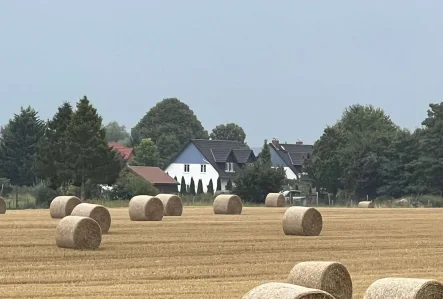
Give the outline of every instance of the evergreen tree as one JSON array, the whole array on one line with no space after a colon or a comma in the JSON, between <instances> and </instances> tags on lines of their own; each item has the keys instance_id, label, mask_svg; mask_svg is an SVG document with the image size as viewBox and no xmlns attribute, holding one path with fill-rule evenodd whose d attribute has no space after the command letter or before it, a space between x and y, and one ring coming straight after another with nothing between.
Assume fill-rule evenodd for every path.
<instances>
[{"instance_id":1,"label":"evergreen tree","mask_svg":"<svg viewBox=\"0 0 443 299\"><path fill-rule=\"evenodd\" d=\"M189 193L192 195L196 195L196 193L194 180L191 176L191 180L189 190L190 188Z\"/></svg>"},{"instance_id":2,"label":"evergreen tree","mask_svg":"<svg viewBox=\"0 0 443 299\"><path fill-rule=\"evenodd\" d=\"M213 195L214 193L213 182L211 178L207 187L207 193Z\"/></svg>"},{"instance_id":3,"label":"evergreen tree","mask_svg":"<svg viewBox=\"0 0 443 299\"><path fill-rule=\"evenodd\" d=\"M77 109L73 115L67 133L67 149L69 156L69 164L73 173L76 174L74 184L81 187L81 198L85 200L85 186L87 182L98 184L113 184L116 180L123 166L123 162L118 152L108 147L105 129L102 125L102 118L98 115L97 111L90 103L86 96L78 101L77 105Z\"/></svg>"},{"instance_id":4,"label":"evergreen tree","mask_svg":"<svg viewBox=\"0 0 443 299\"><path fill-rule=\"evenodd\" d=\"M34 169L36 176L44 180L47 180L49 187L55 190L63 185L64 193L65 193L73 177L68 164L68 155L66 133L68 129L73 113L72 107L67 101L59 107L57 112L52 119L48 121L44 136L40 140L37 147L37 151L36 160L34 164Z\"/></svg>"},{"instance_id":5,"label":"evergreen tree","mask_svg":"<svg viewBox=\"0 0 443 299\"><path fill-rule=\"evenodd\" d=\"M197 189L197 193L198 195L203 193L203 184L201 179L199 179Z\"/></svg>"},{"instance_id":6,"label":"evergreen tree","mask_svg":"<svg viewBox=\"0 0 443 299\"><path fill-rule=\"evenodd\" d=\"M262 150L260 153L260 155L259 159L264 167L266 164L266 167L270 167L272 166L271 155L269 147L267 143L267 140L264 140L264 142Z\"/></svg>"},{"instance_id":7,"label":"evergreen tree","mask_svg":"<svg viewBox=\"0 0 443 299\"><path fill-rule=\"evenodd\" d=\"M2 141L0 144L0 166L3 172L10 181L11 185L26 186L30 186L34 184L36 179L33 169L37 145L44 132L44 123L39 119L36 111L30 107L22 108L19 114L15 114L8 124L3 130L2 135Z\"/></svg>"},{"instance_id":8,"label":"evergreen tree","mask_svg":"<svg viewBox=\"0 0 443 299\"><path fill-rule=\"evenodd\" d=\"M175 185L174 191L175 193L179 193L178 186L179 185ZM176 175L174 178L174 179L177 183L178 182L177 179Z\"/></svg>"},{"instance_id":9,"label":"evergreen tree","mask_svg":"<svg viewBox=\"0 0 443 299\"><path fill-rule=\"evenodd\" d=\"M186 191L186 185L185 178L183 177L181 178L180 189L180 194L184 194L188 193Z\"/></svg>"},{"instance_id":10,"label":"evergreen tree","mask_svg":"<svg viewBox=\"0 0 443 299\"><path fill-rule=\"evenodd\" d=\"M227 183L226 188L227 190L232 191L233 188L231 179L229 179Z\"/></svg>"},{"instance_id":11,"label":"evergreen tree","mask_svg":"<svg viewBox=\"0 0 443 299\"><path fill-rule=\"evenodd\" d=\"M220 191L221 189L221 181L220 177L218 177L217 182L216 191Z\"/></svg>"}]
</instances>

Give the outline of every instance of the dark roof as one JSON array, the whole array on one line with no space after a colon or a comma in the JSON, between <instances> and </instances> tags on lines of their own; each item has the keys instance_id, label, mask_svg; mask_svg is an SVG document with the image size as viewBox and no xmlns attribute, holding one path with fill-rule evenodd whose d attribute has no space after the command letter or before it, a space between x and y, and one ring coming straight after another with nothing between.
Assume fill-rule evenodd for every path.
<instances>
[{"instance_id":1,"label":"dark roof","mask_svg":"<svg viewBox=\"0 0 443 299\"><path fill-rule=\"evenodd\" d=\"M295 167L303 166L304 162L308 155L312 155L313 149L313 145L295 144L280 144L277 146L272 143L269 143L269 146L273 147L285 163L296 173Z\"/></svg>"},{"instance_id":2,"label":"dark roof","mask_svg":"<svg viewBox=\"0 0 443 299\"><path fill-rule=\"evenodd\" d=\"M153 184L171 184L178 185L179 183L162 170L158 167L138 166L128 166L129 170L130 169L141 177Z\"/></svg>"},{"instance_id":3,"label":"dark roof","mask_svg":"<svg viewBox=\"0 0 443 299\"><path fill-rule=\"evenodd\" d=\"M191 141L202 154L209 163L217 170L221 170L217 165L217 163L226 163L232 152L234 156L238 163L246 163L252 154L255 159L255 156L253 152L247 145L243 145L236 141L224 140L193 139ZM222 173L223 177L228 176L232 176L235 174L229 173Z\"/></svg>"},{"instance_id":4,"label":"dark roof","mask_svg":"<svg viewBox=\"0 0 443 299\"><path fill-rule=\"evenodd\" d=\"M234 155L234 156L238 163L246 163L248 160L251 154L254 154L252 150L250 149L233 149L232 151Z\"/></svg>"}]
</instances>

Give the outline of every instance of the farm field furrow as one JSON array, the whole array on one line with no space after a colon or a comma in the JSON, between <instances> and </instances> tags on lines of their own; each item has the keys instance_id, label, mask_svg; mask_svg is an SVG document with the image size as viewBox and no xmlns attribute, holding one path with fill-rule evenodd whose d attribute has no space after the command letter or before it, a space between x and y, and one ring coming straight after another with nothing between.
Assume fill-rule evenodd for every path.
<instances>
[{"instance_id":1,"label":"farm field furrow","mask_svg":"<svg viewBox=\"0 0 443 299\"><path fill-rule=\"evenodd\" d=\"M354 285L354 298L362 298L364 292L373 281L388 276L430 278L443 281L443 209L370 209L318 208L323 217L323 231L319 237L284 236L280 222L286 208L244 208L242 215L214 215L211 207L185 207L183 217L164 217L162 222L133 222L129 220L127 208L110 209L112 220L110 233L104 234L100 249L93 251L80 251L58 248L55 244L55 230L58 220L50 218L48 210L7 211L6 215L0 215L0 282L1 298L216 298L239 298L252 288L262 283L272 281L285 281L290 270L297 262L312 260L328 260L342 262L349 269Z\"/></svg>"}]
</instances>

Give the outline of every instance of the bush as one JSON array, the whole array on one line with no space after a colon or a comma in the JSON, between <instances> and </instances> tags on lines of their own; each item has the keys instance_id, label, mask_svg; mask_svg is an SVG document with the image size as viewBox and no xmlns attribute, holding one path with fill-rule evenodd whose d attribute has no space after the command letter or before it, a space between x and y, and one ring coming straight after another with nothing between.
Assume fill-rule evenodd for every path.
<instances>
[{"instance_id":1,"label":"bush","mask_svg":"<svg viewBox=\"0 0 443 299\"><path fill-rule=\"evenodd\" d=\"M113 188L109 193L109 198L112 200L126 199L130 199L134 196L139 195L157 195L159 192L153 185L144 179L139 176L135 174L130 170L124 169L120 174L120 176L117 180Z\"/></svg>"},{"instance_id":2,"label":"bush","mask_svg":"<svg viewBox=\"0 0 443 299\"><path fill-rule=\"evenodd\" d=\"M43 185L40 185L36 186L32 193L36 200L36 205L43 208L48 208L52 200L56 197L60 195L60 193L55 190L54 190Z\"/></svg>"}]
</instances>

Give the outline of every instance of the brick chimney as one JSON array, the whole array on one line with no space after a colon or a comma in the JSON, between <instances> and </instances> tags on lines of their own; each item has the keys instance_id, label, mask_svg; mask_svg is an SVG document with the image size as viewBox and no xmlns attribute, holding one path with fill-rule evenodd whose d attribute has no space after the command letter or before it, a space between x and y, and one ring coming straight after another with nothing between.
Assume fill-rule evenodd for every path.
<instances>
[{"instance_id":1,"label":"brick chimney","mask_svg":"<svg viewBox=\"0 0 443 299\"><path fill-rule=\"evenodd\" d=\"M303 145L303 141L300 139L298 139L296 143L296 145Z\"/></svg>"},{"instance_id":2,"label":"brick chimney","mask_svg":"<svg viewBox=\"0 0 443 299\"><path fill-rule=\"evenodd\" d=\"M277 138L273 138L272 140L272 144L277 148L279 147L279 140Z\"/></svg>"}]
</instances>

